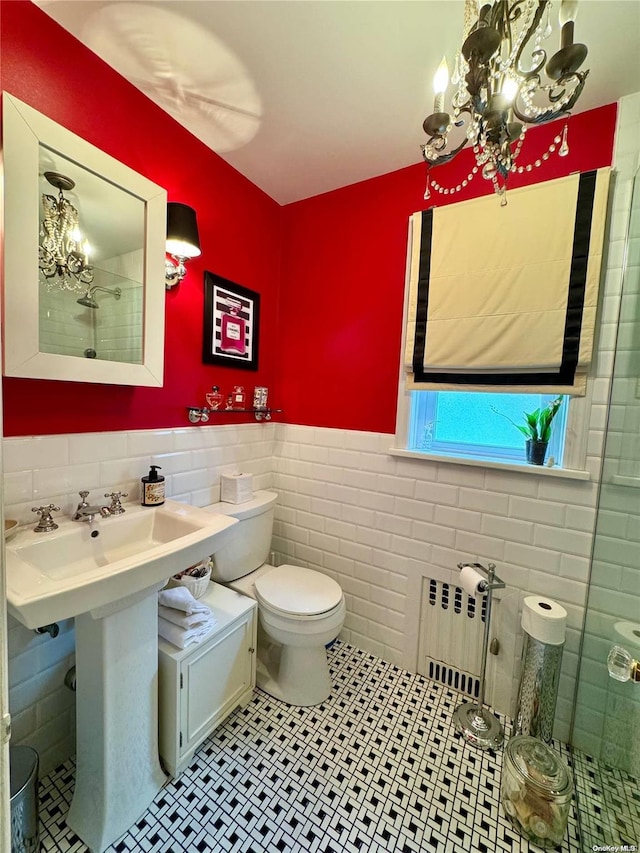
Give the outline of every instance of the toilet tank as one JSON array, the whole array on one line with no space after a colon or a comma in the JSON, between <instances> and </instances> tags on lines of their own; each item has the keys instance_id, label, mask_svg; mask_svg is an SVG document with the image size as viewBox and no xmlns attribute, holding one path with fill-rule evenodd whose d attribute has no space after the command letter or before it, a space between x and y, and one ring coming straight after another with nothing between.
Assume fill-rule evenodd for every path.
<instances>
[{"instance_id":1,"label":"toilet tank","mask_svg":"<svg viewBox=\"0 0 640 853\"><path fill-rule=\"evenodd\" d=\"M224 583L242 577L260 566L267 561L271 544L275 505L278 494L269 490L256 491L252 500L238 504L220 502L203 508L207 511L236 518L239 522L230 530L232 534L224 545L213 554L212 580Z\"/></svg>"}]
</instances>

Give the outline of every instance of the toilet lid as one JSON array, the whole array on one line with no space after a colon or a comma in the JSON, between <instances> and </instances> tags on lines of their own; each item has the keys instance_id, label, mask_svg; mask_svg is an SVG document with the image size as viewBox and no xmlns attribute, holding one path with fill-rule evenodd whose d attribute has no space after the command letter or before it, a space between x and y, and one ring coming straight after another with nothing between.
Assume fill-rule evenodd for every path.
<instances>
[{"instance_id":1,"label":"toilet lid","mask_svg":"<svg viewBox=\"0 0 640 853\"><path fill-rule=\"evenodd\" d=\"M268 606L283 612L299 615L317 615L333 609L341 602L343 595L342 590L338 583L322 573L304 568L285 564L274 568L255 580L255 588L258 599Z\"/></svg>"}]
</instances>

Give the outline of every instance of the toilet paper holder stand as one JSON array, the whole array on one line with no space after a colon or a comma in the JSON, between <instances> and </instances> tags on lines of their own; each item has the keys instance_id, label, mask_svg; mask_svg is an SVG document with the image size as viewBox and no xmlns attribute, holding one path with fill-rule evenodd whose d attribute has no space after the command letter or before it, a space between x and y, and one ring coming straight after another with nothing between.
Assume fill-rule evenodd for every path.
<instances>
[{"instance_id":1,"label":"toilet paper holder stand","mask_svg":"<svg viewBox=\"0 0 640 853\"><path fill-rule=\"evenodd\" d=\"M507 585L495 574L496 565L490 562L487 568L479 563L458 563L458 569L470 567L485 575L486 579L479 584L478 592L486 595L486 605L478 701L461 703L453 713L453 723L455 728L468 742L481 749L497 749L502 745L504 738L504 729L498 718L484 707L486 664L489 643L492 597L493 590L503 588Z\"/></svg>"}]
</instances>

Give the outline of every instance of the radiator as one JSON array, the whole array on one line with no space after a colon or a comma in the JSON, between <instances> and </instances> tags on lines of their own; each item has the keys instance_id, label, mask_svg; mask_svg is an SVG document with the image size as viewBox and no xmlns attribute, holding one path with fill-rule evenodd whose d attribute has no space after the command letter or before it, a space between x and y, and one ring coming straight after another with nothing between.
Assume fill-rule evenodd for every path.
<instances>
[{"instance_id":1,"label":"radiator","mask_svg":"<svg viewBox=\"0 0 640 853\"><path fill-rule=\"evenodd\" d=\"M486 598L476 599L457 586L424 577L422 587L419 656L419 673L452 689L476 698L479 692L479 680L484 626L486 615ZM494 609L497 602L494 596Z\"/></svg>"}]
</instances>

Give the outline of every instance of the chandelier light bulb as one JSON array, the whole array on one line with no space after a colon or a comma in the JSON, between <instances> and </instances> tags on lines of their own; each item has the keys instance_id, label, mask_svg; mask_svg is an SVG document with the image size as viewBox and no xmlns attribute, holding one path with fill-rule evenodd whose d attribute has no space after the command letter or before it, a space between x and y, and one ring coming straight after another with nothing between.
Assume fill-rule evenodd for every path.
<instances>
[{"instance_id":1,"label":"chandelier light bulb","mask_svg":"<svg viewBox=\"0 0 640 853\"><path fill-rule=\"evenodd\" d=\"M85 259L85 265L88 261L89 255L91 251L91 247L88 240L86 238L82 245L82 253Z\"/></svg>"},{"instance_id":2,"label":"chandelier light bulb","mask_svg":"<svg viewBox=\"0 0 640 853\"><path fill-rule=\"evenodd\" d=\"M82 235L78 226L74 226L70 231L69 234L69 239L75 243L79 245L82 239Z\"/></svg>"},{"instance_id":3,"label":"chandelier light bulb","mask_svg":"<svg viewBox=\"0 0 640 853\"><path fill-rule=\"evenodd\" d=\"M449 81L449 73L446 58L444 56L434 76L433 85L435 95L434 102L434 112L443 112L444 106L444 97Z\"/></svg>"},{"instance_id":4,"label":"chandelier light bulb","mask_svg":"<svg viewBox=\"0 0 640 853\"><path fill-rule=\"evenodd\" d=\"M508 102L512 103L516 96L519 88L518 83L516 80L510 77L506 77L502 85L501 93Z\"/></svg>"},{"instance_id":5,"label":"chandelier light bulb","mask_svg":"<svg viewBox=\"0 0 640 853\"><path fill-rule=\"evenodd\" d=\"M437 95L445 93L449 82L449 76L448 65L445 57L443 57L434 77L433 83L434 93Z\"/></svg>"},{"instance_id":6,"label":"chandelier light bulb","mask_svg":"<svg viewBox=\"0 0 640 853\"><path fill-rule=\"evenodd\" d=\"M559 12L559 22L561 26L561 40L560 38L561 49L568 48L573 45L574 37L574 24L577 14L577 8L578 4L577 0L562 0Z\"/></svg>"},{"instance_id":7,"label":"chandelier light bulb","mask_svg":"<svg viewBox=\"0 0 640 853\"><path fill-rule=\"evenodd\" d=\"M569 22L575 22L577 14L578 4L578 0L562 0L559 12L559 22L562 27Z\"/></svg>"}]
</instances>

